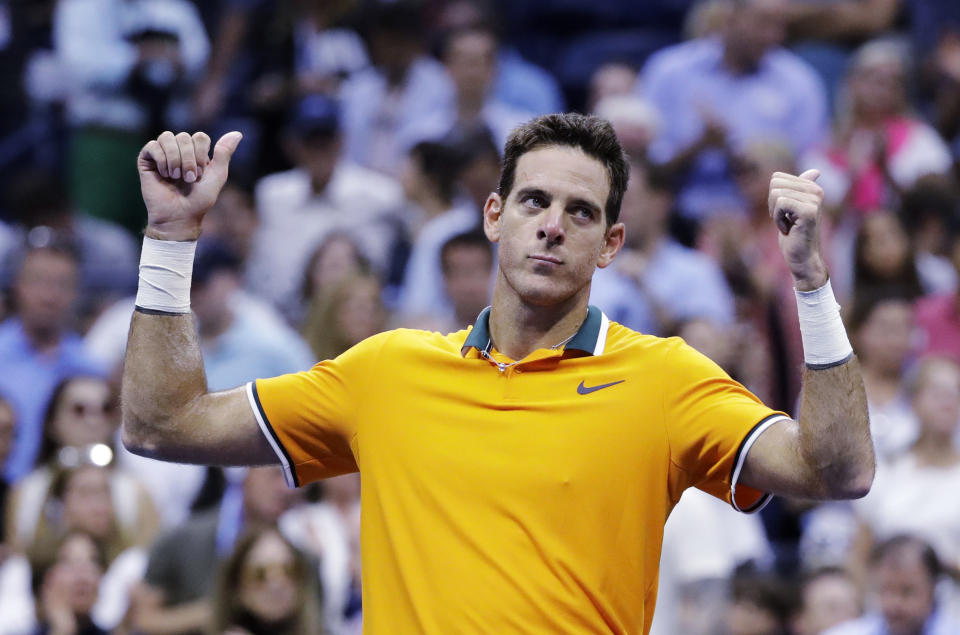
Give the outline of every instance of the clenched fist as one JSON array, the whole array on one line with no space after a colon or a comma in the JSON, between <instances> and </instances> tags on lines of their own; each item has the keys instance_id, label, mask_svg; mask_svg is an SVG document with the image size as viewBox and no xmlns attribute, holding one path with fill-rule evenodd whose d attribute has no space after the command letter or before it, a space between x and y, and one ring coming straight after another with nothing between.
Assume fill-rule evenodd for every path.
<instances>
[{"instance_id":1,"label":"clenched fist","mask_svg":"<svg viewBox=\"0 0 960 635\"><path fill-rule=\"evenodd\" d=\"M242 137L240 132L229 132L219 139L214 147L213 158L209 158L210 138L204 132L175 134L166 131L143 147L137 161L142 193L148 216L146 235L152 238L177 241L194 240L200 236L202 217L214 203L227 178L229 162Z\"/></svg>"},{"instance_id":2,"label":"clenched fist","mask_svg":"<svg viewBox=\"0 0 960 635\"><path fill-rule=\"evenodd\" d=\"M796 288L801 291L809 291L823 286L827 280L827 270L821 254L819 230L821 209L823 200L823 190L814 182L819 176L818 170L809 170L798 176L776 171L771 178L768 201L769 211L780 232L778 238L781 251L792 274Z\"/></svg>"}]
</instances>

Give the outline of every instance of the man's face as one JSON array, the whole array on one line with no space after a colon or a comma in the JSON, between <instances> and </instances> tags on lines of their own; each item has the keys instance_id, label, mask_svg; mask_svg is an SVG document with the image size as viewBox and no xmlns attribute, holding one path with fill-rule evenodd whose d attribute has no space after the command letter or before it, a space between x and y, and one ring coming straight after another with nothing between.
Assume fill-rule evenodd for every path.
<instances>
[{"instance_id":1,"label":"man's face","mask_svg":"<svg viewBox=\"0 0 960 635\"><path fill-rule=\"evenodd\" d=\"M66 540L58 553L56 562L50 570L44 580L45 591L61 602L76 615L89 615L97 600L99 583L103 573L97 554L95 546L89 537L77 533Z\"/></svg>"},{"instance_id":2,"label":"man's face","mask_svg":"<svg viewBox=\"0 0 960 635\"><path fill-rule=\"evenodd\" d=\"M638 166L632 166L630 176L621 207L620 220L624 225L629 246L636 248L643 247L648 239L663 232L673 202L669 192L655 191L647 186L647 177L642 168Z\"/></svg>"},{"instance_id":3,"label":"man's face","mask_svg":"<svg viewBox=\"0 0 960 635\"><path fill-rule=\"evenodd\" d=\"M881 611L885 617L890 635L913 635L921 632L924 623L934 609L934 583L921 561L917 550L905 550L891 554L873 568L873 576Z\"/></svg>"},{"instance_id":4,"label":"man's face","mask_svg":"<svg viewBox=\"0 0 960 635\"><path fill-rule=\"evenodd\" d=\"M485 94L493 80L496 60L496 43L491 35L482 31L469 31L458 35L451 41L444 59L447 69L459 92L477 93L481 96Z\"/></svg>"},{"instance_id":5,"label":"man's face","mask_svg":"<svg viewBox=\"0 0 960 635\"><path fill-rule=\"evenodd\" d=\"M446 250L444 257L444 279L447 293L455 309L456 316L476 315L489 304L492 257L490 249L477 245L460 245Z\"/></svg>"},{"instance_id":6,"label":"man's face","mask_svg":"<svg viewBox=\"0 0 960 635\"><path fill-rule=\"evenodd\" d=\"M28 252L14 287L14 295L19 316L27 329L59 330L63 325L77 296L77 268L75 262L68 256L44 249Z\"/></svg>"},{"instance_id":7,"label":"man's face","mask_svg":"<svg viewBox=\"0 0 960 635\"><path fill-rule=\"evenodd\" d=\"M513 187L504 202L496 193L489 196L484 212L484 229L490 241L499 243L499 262L498 285L504 283L523 303L541 306L555 305L572 299L579 294L589 292L589 285L595 268L609 265L623 243L623 225L618 223L607 229L604 208L610 188L609 177L603 164L578 149L567 146L550 146L527 152L517 162Z\"/></svg>"},{"instance_id":8,"label":"man's face","mask_svg":"<svg viewBox=\"0 0 960 635\"><path fill-rule=\"evenodd\" d=\"M325 189L332 176L340 155L342 145L340 136L333 134L312 134L293 141L293 149L295 162L309 174L314 185Z\"/></svg>"},{"instance_id":9,"label":"man's face","mask_svg":"<svg viewBox=\"0 0 960 635\"><path fill-rule=\"evenodd\" d=\"M756 67L767 51L781 45L785 36L785 0L747 0L738 4L732 13L727 26L725 45L737 62L749 68Z\"/></svg>"},{"instance_id":10,"label":"man's face","mask_svg":"<svg viewBox=\"0 0 960 635\"><path fill-rule=\"evenodd\" d=\"M244 260L250 254L256 232L259 226L259 219L249 196L239 189L228 184L221 192L215 204L203 218L203 235L208 236L217 236Z\"/></svg>"},{"instance_id":11,"label":"man's face","mask_svg":"<svg viewBox=\"0 0 960 635\"><path fill-rule=\"evenodd\" d=\"M857 588L850 579L842 575L828 575L815 580L804 592L803 601L804 608L801 616L802 626L798 631L803 635L816 635L842 622L856 618L861 612Z\"/></svg>"},{"instance_id":12,"label":"man's face","mask_svg":"<svg viewBox=\"0 0 960 635\"><path fill-rule=\"evenodd\" d=\"M191 290L191 307L196 317L201 332L208 332L223 324L232 314L230 300L240 285L238 274L228 269L221 269L210 274L208 278L201 283L193 283Z\"/></svg>"}]
</instances>

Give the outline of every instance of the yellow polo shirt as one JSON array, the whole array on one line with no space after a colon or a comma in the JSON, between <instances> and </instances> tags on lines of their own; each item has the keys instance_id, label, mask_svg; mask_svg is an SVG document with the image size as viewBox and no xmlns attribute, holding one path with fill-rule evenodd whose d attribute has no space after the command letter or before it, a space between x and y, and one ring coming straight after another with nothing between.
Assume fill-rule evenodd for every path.
<instances>
[{"instance_id":1,"label":"yellow polo shirt","mask_svg":"<svg viewBox=\"0 0 960 635\"><path fill-rule=\"evenodd\" d=\"M491 348L486 309L472 329L447 335L400 329L371 337L335 359L319 363L309 371L256 381L247 387L251 405L293 486L356 470L361 472L364 632L370 634L639 633L648 631L653 613L664 522L685 489L694 485L748 512L759 508L768 496L735 483L749 446L766 427L782 417L681 340L642 335L609 320L592 306L585 323L563 349L538 350L513 365Z\"/></svg>"}]
</instances>

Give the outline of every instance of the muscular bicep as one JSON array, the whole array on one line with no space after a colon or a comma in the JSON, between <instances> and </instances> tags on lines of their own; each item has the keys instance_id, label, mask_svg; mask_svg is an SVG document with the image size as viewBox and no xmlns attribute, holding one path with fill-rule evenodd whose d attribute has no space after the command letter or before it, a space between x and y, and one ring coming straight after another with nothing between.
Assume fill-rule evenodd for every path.
<instances>
[{"instance_id":1,"label":"muscular bicep","mask_svg":"<svg viewBox=\"0 0 960 635\"><path fill-rule=\"evenodd\" d=\"M808 497L816 495L810 489L811 478L810 469L802 458L800 450L800 431L798 421L784 418L771 425L758 436L746 455L740 477L740 483L755 489L778 495L802 497Z\"/></svg>"},{"instance_id":2,"label":"muscular bicep","mask_svg":"<svg viewBox=\"0 0 960 635\"><path fill-rule=\"evenodd\" d=\"M168 461L213 465L261 465L278 463L278 457L257 421L248 396L248 388L244 386L224 391L202 394L190 401L184 408L174 415L178 421L173 421L177 434L152 437L149 428L134 436L125 422L123 434L124 444L135 453Z\"/></svg>"}]
</instances>

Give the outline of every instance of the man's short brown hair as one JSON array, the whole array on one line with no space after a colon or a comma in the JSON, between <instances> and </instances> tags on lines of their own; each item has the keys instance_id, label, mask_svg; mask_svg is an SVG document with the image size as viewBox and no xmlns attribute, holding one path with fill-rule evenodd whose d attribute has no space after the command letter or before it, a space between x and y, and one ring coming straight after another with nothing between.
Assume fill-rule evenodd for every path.
<instances>
[{"instance_id":1,"label":"man's short brown hair","mask_svg":"<svg viewBox=\"0 0 960 635\"><path fill-rule=\"evenodd\" d=\"M514 129L511 133L506 143L498 188L498 193L505 201L513 186L517 162L522 155L533 150L550 146L567 146L578 148L604 165L609 177L610 187L605 207L605 215L608 227L617 221L629 174L627 159L611 125L607 120L595 116L576 113L561 113L540 116Z\"/></svg>"}]
</instances>

